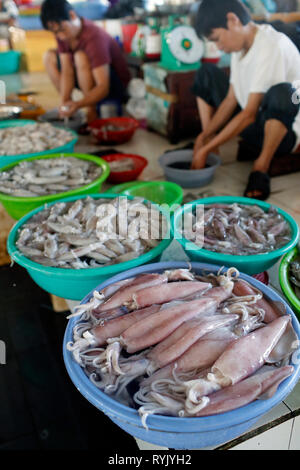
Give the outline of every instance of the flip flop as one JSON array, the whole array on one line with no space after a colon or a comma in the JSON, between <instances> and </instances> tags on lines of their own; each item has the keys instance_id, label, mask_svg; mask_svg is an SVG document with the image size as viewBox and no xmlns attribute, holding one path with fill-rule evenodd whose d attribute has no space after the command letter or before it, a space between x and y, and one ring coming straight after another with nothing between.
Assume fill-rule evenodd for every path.
<instances>
[{"instance_id":1,"label":"flip flop","mask_svg":"<svg viewBox=\"0 0 300 470\"><path fill-rule=\"evenodd\" d=\"M249 197L254 199L265 200L269 197L270 193L270 178L268 174L259 171L255 171L250 173L247 186L244 193L244 197ZM252 192L258 192L261 194L251 195L248 194Z\"/></svg>"}]
</instances>

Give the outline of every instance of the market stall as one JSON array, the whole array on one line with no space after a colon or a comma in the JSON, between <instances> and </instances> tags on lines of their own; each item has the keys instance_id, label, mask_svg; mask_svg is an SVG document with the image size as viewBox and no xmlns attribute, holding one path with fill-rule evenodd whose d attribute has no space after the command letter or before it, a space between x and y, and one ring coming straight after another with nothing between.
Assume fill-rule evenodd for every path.
<instances>
[{"instance_id":1,"label":"market stall","mask_svg":"<svg viewBox=\"0 0 300 470\"><path fill-rule=\"evenodd\" d=\"M127 454L146 449L167 450L238 449L299 449L299 347L300 283L299 226L300 222L299 153L289 151L292 119L287 108L277 113L289 130L284 153L274 158L268 172L271 193L264 199L254 186L249 197L243 197L249 173L253 172L253 144L260 141L260 128L256 128L250 144L233 133L223 141L222 130L202 139L201 134L207 129L194 87L200 71L215 69L225 83L230 73L230 54L217 48L215 42L198 36L194 21L195 6L184 2L138 4L129 12L127 2L84 2L58 5L57 0L48 0L45 4L20 5L20 24L11 31L13 48L0 54L14 52L19 58L16 68L0 76L6 90L5 103L0 105L0 283L3 301L0 316L0 345L4 344L5 357L0 362L4 418L0 430L0 449L93 449L98 429L105 427L102 455ZM39 19L38 27L25 28L24 17ZM46 9L46 3L57 2L57 11ZM219 136L221 145L206 148ZM296 110L297 90L293 90Z\"/></svg>"}]
</instances>

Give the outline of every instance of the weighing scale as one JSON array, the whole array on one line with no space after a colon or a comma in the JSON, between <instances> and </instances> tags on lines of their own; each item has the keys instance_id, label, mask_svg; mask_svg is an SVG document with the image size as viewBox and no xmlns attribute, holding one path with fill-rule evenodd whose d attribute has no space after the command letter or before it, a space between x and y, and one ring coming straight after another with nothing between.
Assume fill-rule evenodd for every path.
<instances>
[{"instance_id":1,"label":"weighing scale","mask_svg":"<svg viewBox=\"0 0 300 470\"><path fill-rule=\"evenodd\" d=\"M170 16L167 28L161 30L162 42L162 48L160 66L173 71L184 71L197 69L200 65L200 59L203 57L205 49L204 41L199 39L194 29L189 24L182 24L182 20L187 22L188 21L181 17ZM180 17L181 24L176 24L176 23Z\"/></svg>"}]
</instances>

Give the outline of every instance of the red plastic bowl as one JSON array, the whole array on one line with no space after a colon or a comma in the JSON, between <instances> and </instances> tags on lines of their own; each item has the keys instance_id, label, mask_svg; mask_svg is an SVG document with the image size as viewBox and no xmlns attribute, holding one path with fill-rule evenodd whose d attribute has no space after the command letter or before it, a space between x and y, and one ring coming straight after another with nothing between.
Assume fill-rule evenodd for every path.
<instances>
[{"instance_id":1,"label":"red plastic bowl","mask_svg":"<svg viewBox=\"0 0 300 470\"><path fill-rule=\"evenodd\" d=\"M101 119L97 119L90 123L88 127L91 131L92 135L96 138L99 143L112 144L119 144L124 143L130 140L136 130L139 126L139 122L133 118L127 117L111 117L113 118ZM105 130L105 126L111 125L122 128L122 130Z\"/></svg>"},{"instance_id":2,"label":"red plastic bowl","mask_svg":"<svg viewBox=\"0 0 300 470\"><path fill-rule=\"evenodd\" d=\"M107 181L116 184L123 183L131 181L138 179L137 178L148 164L147 159L138 155L128 154L112 154L101 157L108 162L117 161L126 158L131 158L134 164L134 169L132 170L116 172L117 171L111 171L107 180Z\"/></svg>"},{"instance_id":3,"label":"red plastic bowl","mask_svg":"<svg viewBox=\"0 0 300 470\"><path fill-rule=\"evenodd\" d=\"M264 272L254 275L253 276L253 277L266 285L270 284L269 283L269 276L267 272L268 271L264 271Z\"/></svg>"}]
</instances>

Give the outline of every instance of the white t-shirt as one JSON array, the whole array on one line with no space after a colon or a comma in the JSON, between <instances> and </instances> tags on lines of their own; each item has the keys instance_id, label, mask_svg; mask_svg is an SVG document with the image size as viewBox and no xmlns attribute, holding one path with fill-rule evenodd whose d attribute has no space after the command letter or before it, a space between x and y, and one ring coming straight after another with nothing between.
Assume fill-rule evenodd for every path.
<instances>
[{"instance_id":1,"label":"white t-shirt","mask_svg":"<svg viewBox=\"0 0 300 470\"><path fill-rule=\"evenodd\" d=\"M262 24L264 25L257 25L258 29L253 44L244 57L242 52L235 52L231 54L231 74L230 81L233 86L236 98L242 109L246 107L250 93L266 93L273 86L283 82L287 82L294 84L295 88L300 88L300 54L294 43L284 34L277 31L270 25ZM299 111L293 125L293 129L297 137L297 141L295 149L300 145L300 113Z\"/></svg>"}]
</instances>

